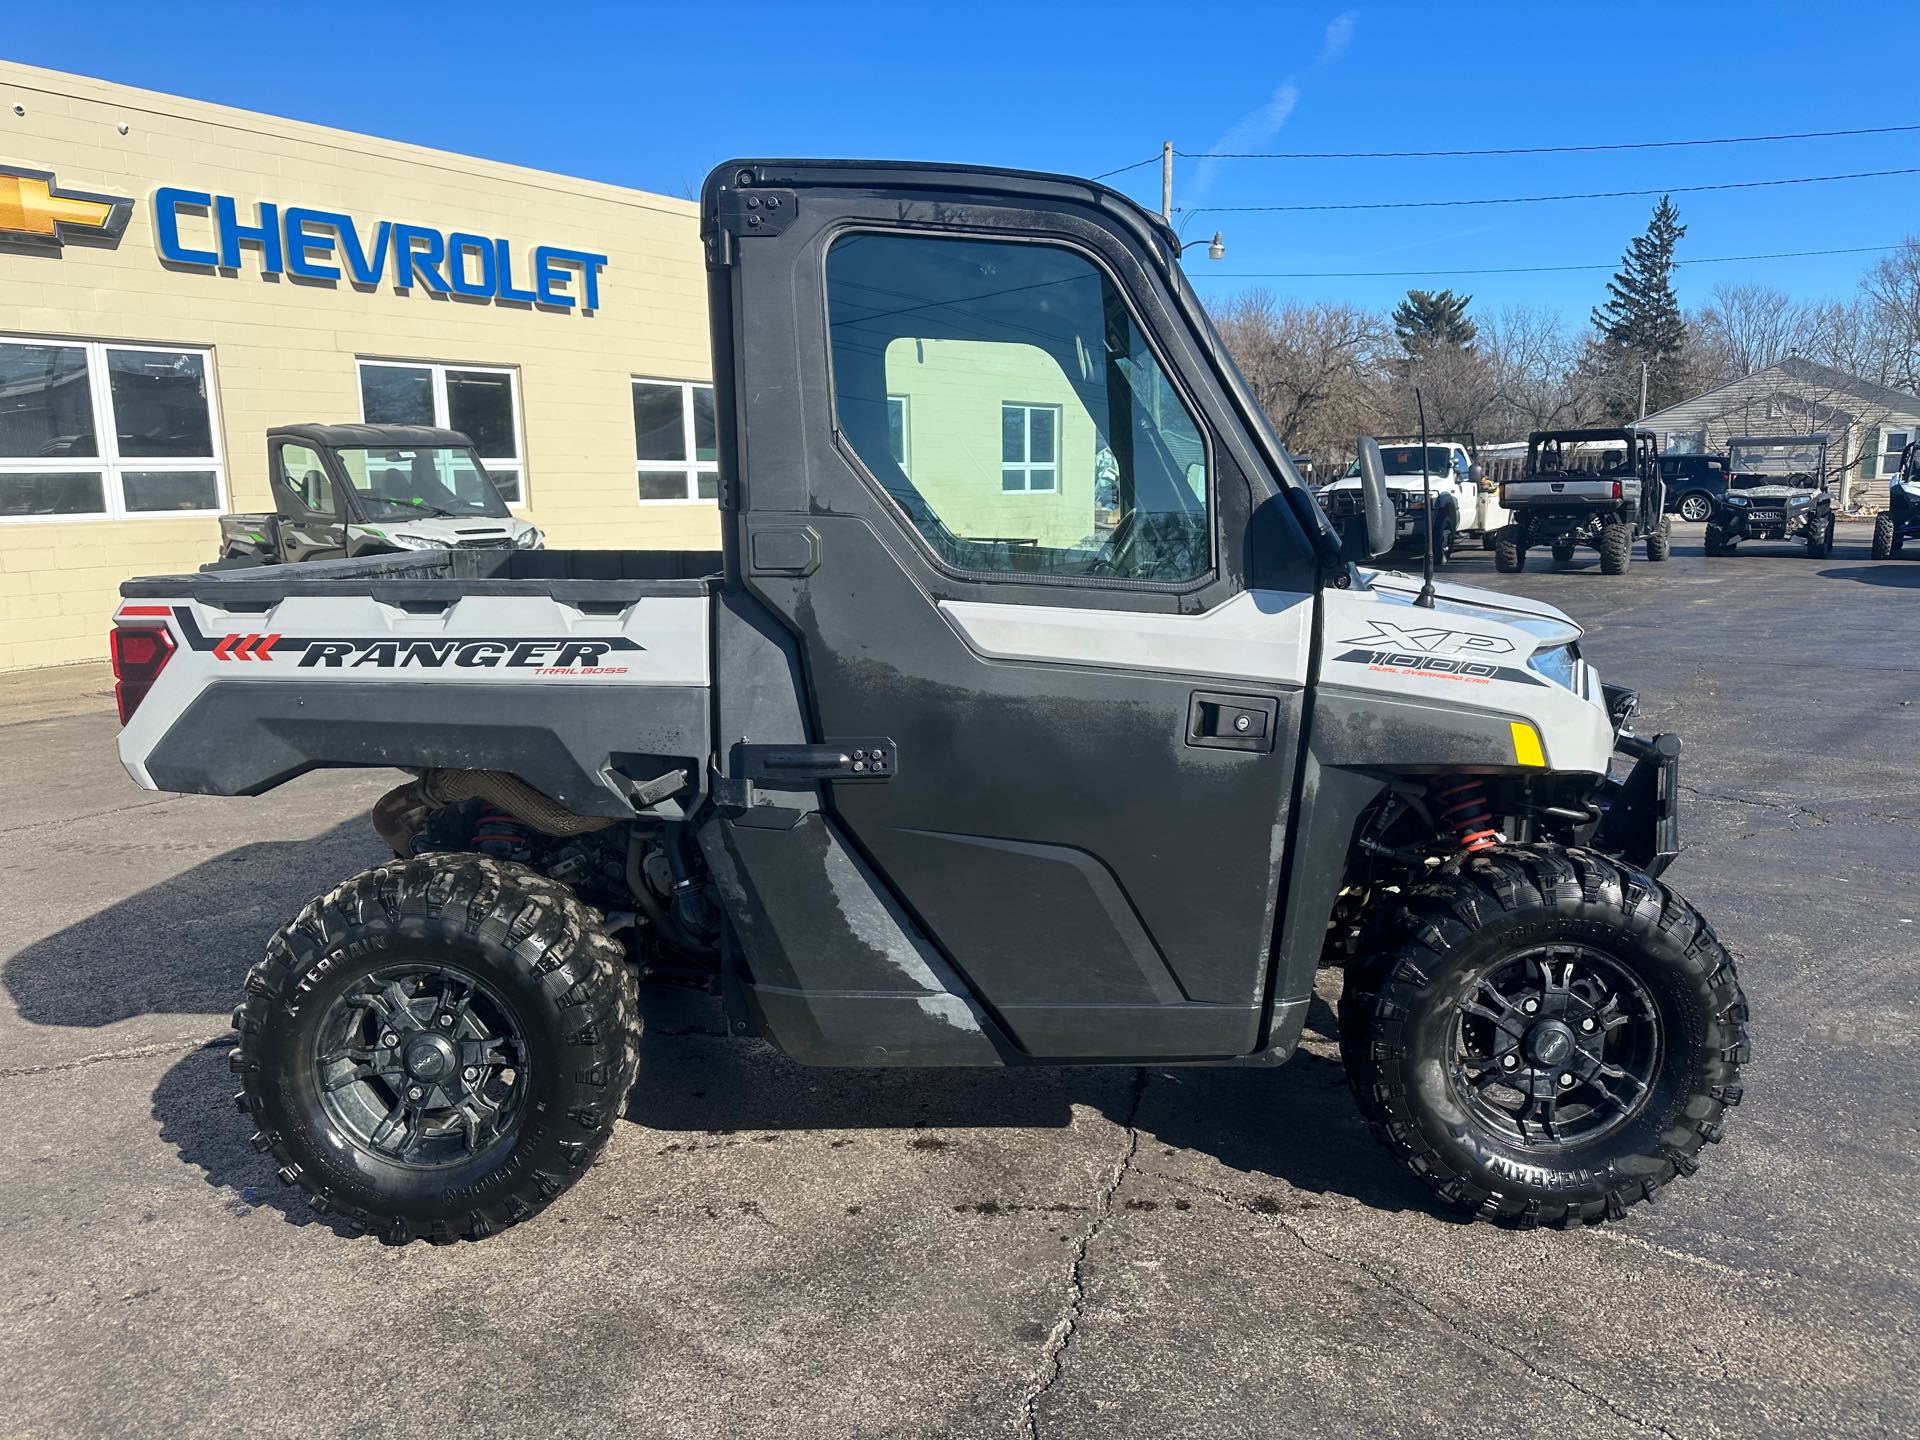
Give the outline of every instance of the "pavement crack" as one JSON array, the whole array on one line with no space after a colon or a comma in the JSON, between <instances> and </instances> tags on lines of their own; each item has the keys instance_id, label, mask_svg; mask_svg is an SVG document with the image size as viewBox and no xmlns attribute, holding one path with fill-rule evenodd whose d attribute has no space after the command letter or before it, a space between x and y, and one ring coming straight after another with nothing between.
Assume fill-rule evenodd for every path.
<instances>
[{"instance_id":1,"label":"pavement crack","mask_svg":"<svg viewBox=\"0 0 1920 1440\"><path fill-rule=\"evenodd\" d=\"M1048 1335L1039 1366L1023 1400L1024 1433L1032 1440L1039 1437L1039 1404L1063 1375L1066 1353L1077 1334L1085 1303L1084 1266L1092 1244L1113 1217L1115 1195L1133 1166L1139 1150L1138 1118L1148 1080L1146 1069L1138 1069L1125 1125L1127 1142L1125 1148L1096 1193L1089 1221L1074 1245L1069 1271L1065 1306Z\"/></svg>"},{"instance_id":2,"label":"pavement crack","mask_svg":"<svg viewBox=\"0 0 1920 1440\"><path fill-rule=\"evenodd\" d=\"M227 1043L227 1037L186 1036L170 1040L97 1053L70 1060L30 1066L0 1067L0 1079L22 1078L83 1069L115 1061L143 1058L166 1053L210 1048Z\"/></svg>"}]
</instances>

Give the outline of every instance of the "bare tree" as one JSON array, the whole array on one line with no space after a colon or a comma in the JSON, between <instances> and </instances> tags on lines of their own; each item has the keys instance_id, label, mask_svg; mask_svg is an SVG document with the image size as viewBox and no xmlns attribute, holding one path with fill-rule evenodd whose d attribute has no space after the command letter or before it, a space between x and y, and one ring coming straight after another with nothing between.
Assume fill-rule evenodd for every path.
<instances>
[{"instance_id":1,"label":"bare tree","mask_svg":"<svg viewBox=\"0 0 1920 1440\"><path fill-rule=\"evenodd\" d=\"M1223 303L1215 312L1216 325L1284 444L1318 462L1335 463L1349 454L1355 437L1374 428L1381 416L1384 381L1382 358L1392 338L1391 327L1378 315L1349 305L1278 300L1267 290L1252 290Z\"/></svg>"},{"instance_id":2,"label":"bare tree","mask_svg":"<svg viewBox=\"0 0 1920 1440\"><path fill-rule=\"evenodd\" d=\"M1885 382L1911 394L1920 383L1920 236L1910 236L1898 250L1882 258L1867 274L1861 283L1861 300L1877 346L1884 347Z\"/></svg>"},{"instance_id":3,"label":"bare tree","mask_svg":"<svg viewBox=\"0 0 1920 1440\"><path fill-rule=\"evenodd\" d=\"M1493 380L1489 433L1518 439L1530 431L1581 424L1590 419L1596 408L1584 392L1578 373L1582 346L1558 312L1538 307L1513 306L1481 319L1479 347L1487 359Z\"/></svg>"},{"instance_id":4,"label":"bare tree","mask_svg":"<svg viewBox=\"0 0 1920 1440\"><path fill-rule=\"evenodd\" d=\"M1753 283L1716 285L1711 300L1692 316L1689 328L1697 349L1692 361L1696 380L1711 384L1741 378L1778 363L1789 355L1810 353L1819 324L1818 307L1796 300L1776 288Z\"/></svg>"}]
</instances>

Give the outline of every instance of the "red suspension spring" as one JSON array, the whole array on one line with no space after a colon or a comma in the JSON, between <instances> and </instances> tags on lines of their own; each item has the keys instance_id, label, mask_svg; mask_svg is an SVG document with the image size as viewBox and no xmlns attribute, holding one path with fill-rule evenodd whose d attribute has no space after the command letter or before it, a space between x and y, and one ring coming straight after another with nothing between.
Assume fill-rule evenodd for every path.
<instances>
[{"instance_id":1,"label":"red suspension spring","mask_svg":"<svg viewBox=\"0 0 1920 1440\"><path fill-rule=\"evenodd\" d=\"M1483 850L1499 843L1503 836L1493 826L1493 814L1482 780L1469 776L1458 776L1437 781L1430 789L1440 826L1451 833L1467 851Z\"/></svg>"},{"instance_id":2,"label":"red suspension spring","mask_svg":"<svg viewBox=\"0 0 1920 1440\"><path fill-rule=\"evenodd\" d=\"M529 847L530 833L525 825L506 812L491 805L483 805L478 815L471 842L476 851L508 859L522 858Z\"/></svg>"}]
</instances>

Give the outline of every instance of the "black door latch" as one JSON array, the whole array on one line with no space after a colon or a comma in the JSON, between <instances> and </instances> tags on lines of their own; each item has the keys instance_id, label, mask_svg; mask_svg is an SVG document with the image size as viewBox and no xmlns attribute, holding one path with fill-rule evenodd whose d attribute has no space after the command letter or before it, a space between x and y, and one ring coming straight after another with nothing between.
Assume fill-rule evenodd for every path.
<instances>
[{"instance_id":1,"label":"black door latch","mask_svg":"<svg viewBox=\"0 0 1920 1440\"><path fill-rule=\"evenodd\" d=\"M733 777L769 786L785 783L803 785L823 781L889 781L898 771L897 749L889 738L838 741L825 744L737 744L733 749Z\"/></svg>"},{"instance_id":2,"label":"black door latch","mask_svg":"<svg viewBox=\"0 0 1920 1440\"><path fill-rule=\"evenodd\" d=\"M1249 696L1208 692L1194 692L1190 698L1185 742L1190 746L1261 752L1274 750L1278 700L1271 697Z\"/></svg>"}]
</instances>

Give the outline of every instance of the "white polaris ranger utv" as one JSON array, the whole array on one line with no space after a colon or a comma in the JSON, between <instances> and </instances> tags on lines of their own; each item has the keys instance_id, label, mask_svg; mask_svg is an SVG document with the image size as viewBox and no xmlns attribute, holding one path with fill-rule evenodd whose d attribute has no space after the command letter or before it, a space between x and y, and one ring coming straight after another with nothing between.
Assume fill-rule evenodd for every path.
<instances>
[{"instance_id":1,"label":"white polaris ranger utv","mask_svg":"<svg viewBox=\"0 0 1920 1440\"><path fill-rule=\"evenodd\" d=\"M1747 1012L1732 962L1707 923L1658 877L1676 851L1677 739L1626 732L1632 697L1600 683L1565 615L1517 598L1442 585L1432 604L1356 565L1394 542L1377 448L1363 444L1366 507L1344 546L1301 483L1182 274L1172 230L1101 184L1036 174L879 163L736 161L710 176L702 198L719 424L723 554L448 550L129 582L114 634L126 767L150 788L255 795L316 766L402 767L413 772L373 816L398 858L328 889L285 926L247 978L232 1061L259 1148L326 1213L394 1240L484 1235L531 1215L577 1178L605 1143L636 1080L636 974L710 987L740 1033L817 1066L1274 1065L1295 1050L1322 962L1345 964L1340 1036L1358 1106L1388 1149L1450 1204L1510 1224L1600 1221L1690 1170L1739 1097Z\"/></svg>"}]
</instances>

